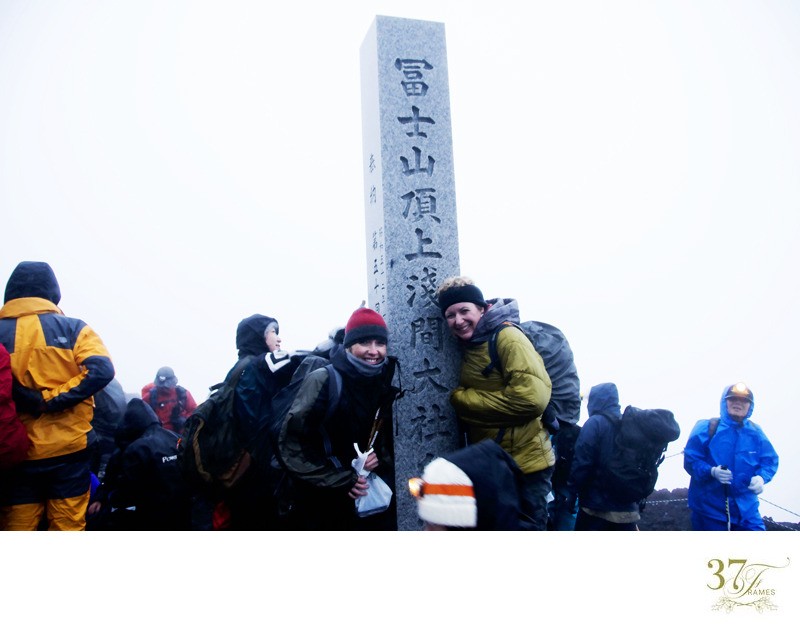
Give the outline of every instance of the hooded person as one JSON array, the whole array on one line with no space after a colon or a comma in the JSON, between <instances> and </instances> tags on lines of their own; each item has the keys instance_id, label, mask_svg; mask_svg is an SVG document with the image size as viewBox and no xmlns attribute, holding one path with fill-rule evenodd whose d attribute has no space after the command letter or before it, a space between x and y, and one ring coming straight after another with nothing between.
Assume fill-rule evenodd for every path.
<instances>
[{"instance_id":1,"label":"hooded person","mask_svg":"<svg viewBox=\"0 0 800 629\"><path fill-rule=\"evenodd\" d=\"M236 345L240 359L250 356L257 356L273 350L268 348L265 336L269 328L274 329L277 336L279 328L277 320L271 317L260 314L253 314L241 320L237 326L236 335Z\"/></svg>"},{"instance_id":2,"label":"hooded person","mask_svg":"<svg viewBox=\"0 0 800 629\"><path fill-rule=\"evenodd\" d=\"M269 452L265 448L265 426L270 417L272 397L289 383L303 356L282 351L278 319L258 313L244 318L237 324L236 333L237 362L227 373L225 380L234 384L234 418L239 429L238 434L249 454L247 468L232 487L193 487L193 528L200 530L224 529L229 530L274 530L280 526L275 495L277 470L271 465Z\"/></svg>"},{"instance_id":3,"label":"hooded person","mask_svg":"<svg viewBox=\"0 0 800 629\"><path fill-rule=\"evenodd\" d=\"M85 322L65 315L58 306L62 293L52 268L46 262L19 262L10 276L5 289L5 302L0 312L0 341L10 353L13 380L13 395L17 411L31 442L26 461L15 467L3 484L4 493L0 500L0 525L13 530L37 530L44 516L52 530L81 530L85 528L85 515L90 493L91 478L89 449L95 436L91 429L93 414L93 396L114 378L114 369L109 353L99 336Z\"/></svg>"},{"instance_id":4,"label":"hooded person","mask_svg":"<svg viewBox=\"0 0 800 629\"><path fill-rule=\"evenodd\" d=\"M128 530L185 530L189 528L189 506L187 492L178 460L178 437L172 432L164 428L152 408L141 399L135 398L128 402L122 421L115 433L116 450L109 460L105 477L97 492L88 512L90 517L102 510L103 505L128 512L124 521L118 522L114 528L122 527Z\"/></svg>"},{"instance_id":5,"label":"hooded person","mask_svg":"<svg viewBox=\"0 0 800 629\"><path fill-rule=\"evenodd\" d=\"M437 288L437 299L444 319L463 353L458 386L451 392L450 401L460 420L467 428L468 443L473 444L487 439L497 441L513 458L524 474L523 510L527 516L527 526L534 530L546 530L548 520L547 501L552 489L551 479L555 463L555 457L549 433L543 423L542 417L550 400L551 382L541 357L521 330L504 322L520 324L519 307L515 299L485 299L482 292L468 277L449 277ZM498 329L496 348L504 370L484 373L485 368L492 362L489 353L489 340Z\"/></svg>"},{"instance_id":6,"label":"hooded person","mask_svg":"<svg viewBox=\"0 0 800 629\"><path fill-rule=\"evenodd\" d=\"M621 502L613 497L605 483L602 465L613 455L616 424L622 416L617 386L613 383L602 383L591 387L587 403L588 417L581 430L577 439L567 487L578 498L578 512L574 530L636 530L640 515L638 502Z\"/></svg>"},{"instance_id":7,"label":"hooded person","mask_svg":"<svg viewBox=\"0 0 800 629\"><path fill-rule=\"evenodd\" d=\"M198 406L192 395L187 389L178 384L178 379L173 369L168 366L159 368L153 382L146 384L142 389L141 393L142 399L146 401L156 413L163 427L177 434L181 434L187 419Z\"/></svg>"},{"instance_id":8,"label":"hooded person","mask_svg":"<svg viewBox=\"0 0 800 629\"><path fill-rule=\"evenodd\" d=\"M392 385L397 360L387 353L389 333L383 317L374 310L362 307L353 312L345 326L342 343L330 348L331 369L316 369L304 378L283 421L278 441L279 455L292 481L293 489L292 528L313 530L396 529L396 510L394 497L387 511L359 519L354 502L368 493L369 483L348 464L360 452L369 452L362 471L377 473L393 490L394 484L392 407L399 390ZM329 378L339 379L337 401L329 400Z\"/></svg>"},{"instance_id":9,"label":"hooded person","mask_svg":"<svg viewBox=\"0 0 800 629\"><path fill-rule=\"evenodd\" d=\"M92 428L98 438L92 454L91 465L92 472L102 482L107 462L115 448L114 435L124 416L128 400L121 384L115 377L108 385L96 393L94 397L95 406L92 424Z\"/></svg>"},{"instance_id":10,"label":"hooded person","mask_svg":"<svg viewBox=\"0 0 800 629\"><path fill-rule=\"evenodd\" d=\"M425 523L426 530L445 530L472 529L484 531L508 531L525 529L525 515L521 508L522 474L512 457L495 442L486 440L434 459L425 467L422 478L409 480L409 487L416 500L419 518Z\"/></svg>"},{"instance_id":11,"label":"hooded person","mask_svg":"<svg viewBox=\"0 0 800 629\"><path fill-rule=\"evenodd\" d=\"M248 450L252 457L252 463L238 484L228 491L225 500L230 512L230 528L236 530L279 530L285 526L280 513L280 492L282 475L278 466L273 463L269 440L264 437L272 412L272 401L276 394L288 385L304 356L282 351L278 320L264 315L253 315L241 321L237 329L237 345L241 362L246 363L236 384L234 395L234 411L241 432L248 444Z\"/></svg>"},{"instance_id":12,"label":"hooded person","mask_svg":"<svg viewBox=\"0 0 800 629\"><path fill-rule=\"evenodd\" d=\"M253 430L258 430L258 419L266 413L270 398L287 384L302 358L298 355L293 355L281 349L282 340L279 335L279 323L275 318L260 314L254 314L241 320L237 326L236 345L238 352L238 361L225 377L228 381L236 372L241 371L240 382L237 386L237 410L246 421L250 420Z\"/></svg>"},{"instance_id":13,"label":"hooded person","mask_svg":"<svg viewBox=\"0 0 800 629\"><path fill-rule=\"evenodd\" d=\"M684 468L691 477L688 494L688 505L692 513L692 526L694 530L766 530L759 510L759 496L765 484L771 481L778 469L779 457L770 441L760 426L751 420L755 405L753 392L742 382L725 387L720 400L720 417L697 421L684 448Z\"/></svg>"}]
</instances>

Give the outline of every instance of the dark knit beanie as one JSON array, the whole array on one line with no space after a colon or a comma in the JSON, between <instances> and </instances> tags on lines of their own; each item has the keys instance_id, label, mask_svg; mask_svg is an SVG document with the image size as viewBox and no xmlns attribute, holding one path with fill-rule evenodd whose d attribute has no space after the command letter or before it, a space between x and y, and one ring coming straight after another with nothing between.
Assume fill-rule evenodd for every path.
<instances>
[{"instance_id":1,"label":"dark knit beanie","mask_svg":"<svg viewBox=\"0 0 800 629\"><path fill-rule=\"evenodd\" d=\"M375 339L388 343L388 329L382 316L373 310L365 307L362 307L353 312L345 327L344 344L346 348L351 346L357 342Z\"/></svg>"},{"instance_id":2,"label":"dark knit beanie","mask_svg":"<svg viewBox=\"0 0 800 629\"><path fill-rule=\"evenodd\" d=\"M476 286L471 284L462 286L454 286L442 292L438 297L441 312L443 316L448 308L455 303L469 302L473 303L481 307L485 308L487 304L480 289Z\"/></svg>"}]
</instances>

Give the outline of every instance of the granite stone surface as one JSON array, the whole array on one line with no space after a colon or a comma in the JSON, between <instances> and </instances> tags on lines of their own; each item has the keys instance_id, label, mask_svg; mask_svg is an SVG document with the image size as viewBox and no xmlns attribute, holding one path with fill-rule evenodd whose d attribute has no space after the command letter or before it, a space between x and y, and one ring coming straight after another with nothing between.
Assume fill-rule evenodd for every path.
<instances>
[{"instance_id":1,"label":"granite stone surface","mask_svg":"<svg viewBox=\"0 0 800 629\"><path fill-rule=\"evenodd\" d=\"M433 292L444 278L459 274L459 258L447 60L444 23L377 16L361 46L363 160L368 282L368 305L384 315L390 330L389 352L400 359L400 383L405 393L395 406L395 457L399 530L418 530L421 525L406 485L409 478L421 475L424 466L436 456L457 449L459 442L457 423L448 395L458 382L459 352L440 314Z\"/></svg>"}]
</instances>

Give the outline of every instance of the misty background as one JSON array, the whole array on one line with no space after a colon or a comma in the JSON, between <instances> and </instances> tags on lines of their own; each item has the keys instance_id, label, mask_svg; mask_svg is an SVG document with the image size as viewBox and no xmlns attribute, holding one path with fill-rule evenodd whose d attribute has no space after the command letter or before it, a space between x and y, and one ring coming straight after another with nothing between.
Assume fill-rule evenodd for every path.
<instances>
[{"instance_id":1,"label":"misty background","mask_svg":"<svg viewBox=\"0 0 800 629\"><path fill-rule=\"evenodd\" d=\"M778 473L762 494L762 514L794 523L800 510L796 400L800 338L797 331L800 201L800 5L789 2L611 2L515 3L381 1L270 3L254 2L4 0L0 5L0 205L4 234L0 268L3 284L20 260L49 261L62 287L62 311L86 321L105 340L124 390L136 394L167 364L200 403L236 360L235 329L240 319L257 312L279 319L284 349L312 349L367 297L361 130L359 48L376 14L444 22L447 40L461 271L475 280L486 296L518 298L522 317L560 326L571 342L584 391L601 382L615 381L624 404L672 409L683 430L662 467L658 488L688 487L680 453L696 420L718 415L723 388L741 379L755 391L754 421L761 425L781 456Z\"/></svg>"}]
</instances>

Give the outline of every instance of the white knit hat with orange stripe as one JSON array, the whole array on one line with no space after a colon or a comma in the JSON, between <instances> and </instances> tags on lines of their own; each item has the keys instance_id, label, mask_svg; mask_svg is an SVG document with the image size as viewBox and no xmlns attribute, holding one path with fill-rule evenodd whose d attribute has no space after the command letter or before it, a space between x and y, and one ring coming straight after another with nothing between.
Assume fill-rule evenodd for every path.
<instances>
[{"instance_id":1,"label":"white knit hat with orange stripe","mask_svg":"<svg viewBox=\"0 0 800 629\"><path fill-rule=\"evenodd\" d=\"M459 467L444 458L436 458L424 468L422 494L417 501L419 518L429 523L444 526L462 528L475 528L477 524L477 507L472 480Z\"/></svg>"}]
</instances>

